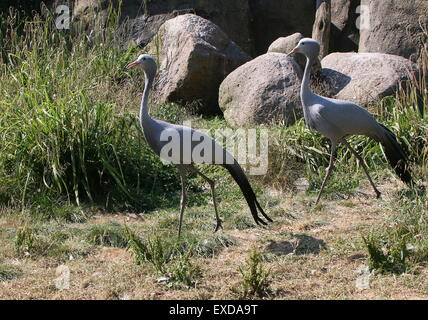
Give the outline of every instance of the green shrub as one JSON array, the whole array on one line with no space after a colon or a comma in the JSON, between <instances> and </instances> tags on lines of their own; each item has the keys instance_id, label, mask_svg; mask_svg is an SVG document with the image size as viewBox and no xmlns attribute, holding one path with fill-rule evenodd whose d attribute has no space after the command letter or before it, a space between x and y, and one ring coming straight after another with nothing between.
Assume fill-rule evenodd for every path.
<instances>
[{"instance_id":1,"label":"green shrub","mask_svg":"<svg viewBox=\"0 0 428 320\"><path fill-rule=\"evenodd\" d=\"M168 281L168 285L172 287L176 287L180 288L184 286L186 288L190 288L195 287L196 281L201 275L201 271L200 267L191 262L192 255L192 251L191 249L185 253L181 255L176 259L179 260L168 267L168 273L170 277Z\"/></svg>"},{"instance_id":2,"label":"green shrub","mask_svg":"<svg viewBox=\"0 0 428 320\"><path fill-rule=\"evenodd\" d=\"M263 297L268 292L269 288L270 281L269 280L270 270L265 270L262 264L262 254L254 248L250 254L246 264L245 268L239 267L238 269L242 276L242 289L241 293L243 298L256 297Z\"/></svg>"},{"instance_id":3,"label":"green shrub","mask_svg":"<svg viewBox=\"0 0 428 320\"><path fill-rule=\"evenodd\" d=\"M414 270L428 262L428 209L426 196L419 196L415 199L403 198L393 206L398 212L382 226L373 229L365 235L363 235L363 241L367 249L369 267L380 272L399 273L409 272Z\"/></svg>"},{"instance_id":4,"label":"green shrub","mask_svg":"<svg viewBox=\"0 0 428 320\"><path fill-rule=\"evenodd\" d=\"M173 254L173 249L158 236L156 235L148 237L146 240L142 240L135 232L128 228L126 228L126 232L128 241L128 250L131 250L135 258L135 262L139 265L147 261L148 262L152 263L155 268L159 273L164 274L166 273L166 264L170 261Z\"/></svg>"},{"instance_id":5,"label":"green shrub","mask_svg":"<svg viewBox=\"0 0 428 320\"><path fill-rule=\"evenodd\" d=\"M36 244L35 237L35 230L27 225L22 228L18 230L15 239L15 248L17 252L21 254L25 252L30 252L34 250Z\"/></svg>"}]
</instances>

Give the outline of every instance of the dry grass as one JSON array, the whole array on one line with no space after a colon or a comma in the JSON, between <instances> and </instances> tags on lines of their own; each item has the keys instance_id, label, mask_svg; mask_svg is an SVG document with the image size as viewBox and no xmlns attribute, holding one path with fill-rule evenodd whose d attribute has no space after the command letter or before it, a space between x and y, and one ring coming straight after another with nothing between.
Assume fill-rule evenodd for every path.
<instances>
[{"instance_id":1,"label":"dry grass","mask_svg":"<svg viewBox=\"0 0 428 320\"><path fill-rule=\"evenodd\" d=\"M192 263L200 267L202 276L196 280L195 288L174 288L158 282L160 275L150 263L136 265L132 254L124 248L104 247L95 246L89 255L72 260L64 261L48 256L26 257L16 253L13 247L13 238L17 228L22 227L24 218L4 213L0 219L1 237L1 265L21 271L18 276L0 283L0 299L239 299L243 279L238 269L244 266L252 250L256 248L263 253L263 268L270 269L270 287L265 299L428 299L428 269L421 267L416 272L399 275L372 274L369 289L361 290L356 288L355 282L358 276L357 268L366 263L366 252L360 235L394 214L390 208L398 189L403 187L398 181L394 180L380 186L384 192L382 200L375 200L368 185L360 187L361 192L348 199L325 201L318 207L310 206L314 198L305 194L282 194L269 210L274 216L276 222L268 228L249 228L242 230L228 228L220 233L235 240L235 245L225 248L214 257L192 256ZM115 221L141 233L148 232L157 226L161 217L174 216L175 210L149 215L143 219L133 216L109 215L90 220L78 226L82 229L88 229L97 224ZM66 264L71 270L70 290L57 290L54 284L56 266ZM62 225L63 231L76 226L72 224ZM189 217L200 209L191 207ZM199 232L195 226L187 235ZM244 208L237 215L248 214ZM175 237L174 227L168 236ZM190 228L188 219L186 228Z\"/></svg>"}]
</instances>

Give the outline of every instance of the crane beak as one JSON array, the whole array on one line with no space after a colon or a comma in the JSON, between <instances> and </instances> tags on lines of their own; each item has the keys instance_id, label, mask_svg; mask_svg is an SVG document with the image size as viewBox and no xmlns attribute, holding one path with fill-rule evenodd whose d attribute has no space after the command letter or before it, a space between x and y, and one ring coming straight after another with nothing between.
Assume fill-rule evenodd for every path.
<instances>
[{"instance_id":1,"label":"crane beak","mask_svg":"<svg viewBox=\"0 0 428 320\"><path fill-rule=\"evenodd\" d=\"M137 61L136 61L134 62L133 62L127 65L126 68L127 69L129 69L137 66L141 63Z\"/></svg>"},{"instance_id":2,"label":"crane beak","mask_svg":"<svg viewBox=\"0 0 428 320\"><path fill-rule=\"evenodd\" d=\"M286 55L289 56L290 56L296 53L299 53L299 50L297 46L296 48L294 48L291 52Z\"/></svg>"}]
</instances>

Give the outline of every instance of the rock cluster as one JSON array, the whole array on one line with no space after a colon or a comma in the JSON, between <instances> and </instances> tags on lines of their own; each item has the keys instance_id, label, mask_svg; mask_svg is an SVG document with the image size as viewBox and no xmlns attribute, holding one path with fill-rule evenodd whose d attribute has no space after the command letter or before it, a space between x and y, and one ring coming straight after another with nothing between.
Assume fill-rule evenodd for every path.
<instances>
[{"instance_id":1,"label":"rock cluster","mask_svg":"<svg viewBox=\"0 0 428 320\"><path fill-rule=\"evenodd\" d=\"M160 68L153 96L155 103L176 102L204 115L222 113L229 123L238 126L279 121L290 125L301 116L301 104L299 94L301 79L306 60L303 56L286 57L301 38L311 36L315 18L317 0L191 0L133 1L123 2L121 10L122 23L129 37L158 58ZM423 38L421 25L426 22L427 7L426 0L395 1L391 0L374 1L366 0L331 0L331 17L330 40L324 47L329 47L329 54L311 69L328 96L348 100L363 106L367 106L394 92L401 82L408 78L409 72L415 72L415 65L410 61L418 58ZM74 0L73 5L74 18L79 19L96 11L99 20L106 16L107 0Z\"/></svg>"}]
</instances>

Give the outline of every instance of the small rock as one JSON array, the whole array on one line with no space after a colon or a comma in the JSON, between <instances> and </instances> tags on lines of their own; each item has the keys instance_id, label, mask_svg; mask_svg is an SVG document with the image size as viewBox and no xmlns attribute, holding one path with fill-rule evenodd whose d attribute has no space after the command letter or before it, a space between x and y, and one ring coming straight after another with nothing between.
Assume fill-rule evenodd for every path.
<instances>
[{"instance_id":1,"label":"small rock","mask_svg":"<svg viewBox=\"0 0 428 320\"><path fill-rule=\"evenodd\" d=\"M370 289L370 274L368 275L364 274L360 276L356 279L356 288L360 290L365 290Z\"/></svg>"},{"instance_id":2,"label":"small rock","mask_svg":"<svg viewBox=\"0 0 428 320\"><path fill-rule=\"evenodd\" d=\"M409 244L407 244L406 247L407 250L412 252L416 252L417 251L417 247L413 245Z\"/></svg>"},{"instance_id":3,"label":"small rock","mask_svg":"<svg viewBox=\"0 0 428 320\"><path fill-rule=\"evenodd\" d=\"M166 282L170 280L170 277L168 276L163 276L165 277L161 277L157 279L157 283L162 283Z\"/></svg>"},{"instance_id":4,"label":"small rock","mask_svg":"<svg viewBox=\"0 0 428 320\"><path fill-rule=\"evenodd\" d=\"M367 265L363 264L359 266L358 266L356 270L355 271L356 274L360 275L368 273L370 273L369 267Z\"/></svg>"},{"instance_id":5,"label":"small rock","mask_svg":"<svg viewBox=\"0 0 428 320\"><path fill-rule=\"evenodd\" d=\"M300 178L296 180L295 185L295 186L297 193L305 193L309 188L309 181L305 178Z\"/></svg>"},{"instance_id":6,"label":"small rock","mask_svg":"<svg viewBox=\"0 0 428 320\"><path fill-rule=\"evenodd\" d=\"M16 259L12 259L10 263L11 264L15 266L18 266L22 264L20 260Z\"/></svg>"}]
</instances>

